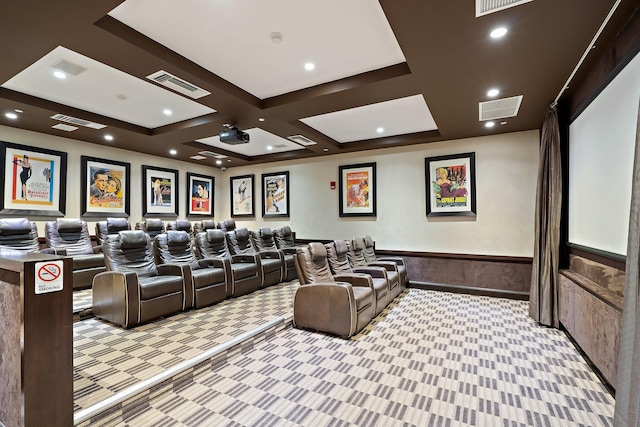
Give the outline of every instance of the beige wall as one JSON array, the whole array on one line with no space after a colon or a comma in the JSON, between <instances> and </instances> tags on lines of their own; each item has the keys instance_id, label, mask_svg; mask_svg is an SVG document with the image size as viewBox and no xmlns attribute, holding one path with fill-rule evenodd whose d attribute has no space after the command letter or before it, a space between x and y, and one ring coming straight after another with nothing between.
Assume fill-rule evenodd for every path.
<instances>
[{"instance_id":1,"label":"beige wall","mask_svg":"<svg viewBox=\"0 0 640 427\"><path fill-rule=\"evenodd\" d=\"M177 161L8 127L0 126L0 140L68 152L67 189L67 217L80 216L80 156L85 155L131 163L131 223L142 220L141 168L143 164L180 170L179 219L186 215L186 171L216 176L215 203L215 220L220 221L230 217L229 177L255 173L256 218L248 221L238 219L238 225L253 229L265 226L275 228L289 224L300 238L311 239L349 238L367 233L372 235L380 249L515 256L531 256L533 251L533 227L538 151L538 131L522 132L331 156L320 158L272 163L248 167L231 168L224 172L208 166ZM477 217L473 220L455 218L426 219L424 157L470 152L476 152ZM329 189L329 182L338 180L338 166L364 162L377 162L377 218L340 218L338 214L338 190ZM261 215L261 173L290 171L290 218L262 220ZM44 222L51 218L35 218L42 236ZM89 228L93 231L94 221L89 220Z\"/></svg>"}]
</instances>

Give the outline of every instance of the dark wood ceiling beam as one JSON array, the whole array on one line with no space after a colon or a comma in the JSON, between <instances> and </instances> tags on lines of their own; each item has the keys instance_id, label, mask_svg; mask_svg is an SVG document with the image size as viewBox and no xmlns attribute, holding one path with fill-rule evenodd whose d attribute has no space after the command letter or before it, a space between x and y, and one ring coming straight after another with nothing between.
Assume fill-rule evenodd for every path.
<instances>
[{"instance_id":1,"label":"dark wood ceiling beam","mask_svg":"<svg viewBox=\"0 0 640 427\"><path fill-rule=\"evenodd\" d=\"M152 136L165 134L179 131L215 123L224 123L225 117L216 113L212 113L175 123L155 128L150 133Z\"/></svg>"}]
</instances>

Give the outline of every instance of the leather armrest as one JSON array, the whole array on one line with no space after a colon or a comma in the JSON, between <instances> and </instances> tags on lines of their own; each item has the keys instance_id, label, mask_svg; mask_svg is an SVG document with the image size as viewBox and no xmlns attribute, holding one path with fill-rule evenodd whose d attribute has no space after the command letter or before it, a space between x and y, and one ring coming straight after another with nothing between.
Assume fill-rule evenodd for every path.
<instances>
[{"instance_id":1,"label":"leather armrest","mask_svg":"<svg viewBox=\"0 0 640 427\"><path fill-rule=\"evenodd\" d=\"M376 266L383 267L388 271L393 271L397 272L398 270L397 265L395 262L387 261L376 261L368 264L368 266Z\"/></svg>"},{"instance_id":2,"label":"leather armrest","mask_svg":"<svg viewBox=\"0 0 640 427\"><path fill-rule=\"evenodd\" d=\"M108 271L97 274L93 279L93 311L95 315L121 325L126 328L139 323L140 292L137 273L133 272L124 273L113 271Z\"/></svg>"},{"instance_id":3,"label":"leather armrest","mask_svg":"<svg viewBox=\"0 0 640 427\"><path fill-rule=\"evenodd\" d=\"M183 304L182 310L187 310L193 307L194 304L192 280L192 270L190 265L186 264L163 264L157 266L159 275L174 276L182 276Z\"/></svg>"},{"instance_id":4,"label":"leather armrest","mask_svg":"<svg viewBox=\"0 0 640 427\"><path fill-rule=\"evenodd\" d=\"M335 334L347 338L354 334L357 326L357 309L352 287L347 283L319 283L300 286L296 291L294 298L294 322L297 327L307 328Z\"/></svg>"},{"instance_id":5,"label":"leather armrest","mask_svg":"<svg viewBox=\"0 0 640 427\"><path fill-rule=\"evenodd\" d=\"M263 251L260 251L259 254L261 259L278 259L283 260L284 258L284 254L282 251L278 250L267 250Z\"/></svg>"},{"instance_id":6,"label":"leather armrest","mask_svg":"<svg viewBox=\"0 0 640 427\"><path fill-rule=\"evenodd\" d=\"M405 261L403 258L399 257L377 257L377 261L381 261L392 262L396 263L398 265L405 266Z\"/></svg>"},{"instance_id":7,"label":"leather armrest","mask_svg":"<svg viewBox=\"0 0 640 427\"><path fill-rule=\"evenodd\" d=\"M287 248L282 248L279 250L283 251L284 254L289 255L295 255L296 253L296 248L294 247L285 247Z\"/></svg>"},{"instance_id":8,"label":"leather armrest","mask_svg":"<svg viewBox=\"0 0 640 427\"><path fill-rule=\"evenodd\" d=\"M199 261L202 262L200 263L204 262L206 266L212 266L218 268L226 268L226 265L230 263L230 261L226 259L222 258L218 258L213 257L209 258L205 258Z\"/></svg>"},{"instance_id":9,"label":"leather armrest","mask_svg":"<svg viewBox=\"0 0 640 427\"><path fill-rule=\"evenodd\" d=\"M103 248L102 245L96 245L98 246L93 246L93 253L96 254L101 253L103 252Z\"/></svg>"},{"instance_id":10,"label":"leather armrest","mask_svg":"<svg viewBox=\"0 0 640 427\"><path fill-rule=\"evenodd\" d=\"M44 254L50 254L63 256L67 256L67 252L66 249L60 248L44 248L40 250L37 252Z\"/></svg>"},{"instance_id":11,"label":"leather armrest","mask_svg":"<svg viewBox=\"0 0 640 427\"><path fill-rule=\"evenodd\" d=\"M232 262L253 263L259 265L260 265L260 256L257 254L240 254L236 255L232 255Z\"/></svg>"},{"instance_id":12,"label":"leather armrest","mask_svg":"<svg viewBox=\"0 0 640 427\"><path fill-rule=\"evenodd\" d=\"M350 274L339 274L334 276L334 279L338 282L347 282L353 286L366 287L373 288L373 283L370 275L366 274L356 273Z\"/></svg>"},{"instance_id":13,"label":"leather armrest","mask_svg":"<svg viewBox=\"0 0 640 427\"><path fill-rule=\"evenodd\" d=\"M381 278L388 279L387 275L387 271L384 267L372 266L368 266L366 267L359 267L353 268L353 273L358 273L367 274L375 278Z\"/></svg>"}]
</instances>

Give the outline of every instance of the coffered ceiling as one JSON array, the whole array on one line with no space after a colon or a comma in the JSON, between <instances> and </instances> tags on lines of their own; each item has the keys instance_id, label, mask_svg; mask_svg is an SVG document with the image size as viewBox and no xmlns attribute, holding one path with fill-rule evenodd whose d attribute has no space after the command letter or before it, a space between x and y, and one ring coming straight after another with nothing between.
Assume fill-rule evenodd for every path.
<instances>
[{"instance_id":1,"label":"coffered ceiling","mask_svg":"<svg viewBox=\"0 0 640 427\"><path fill-rule=\"evenodd\" d=\"M54 2L24 0L3 5L0 32L0 124L216 167L228 167L541 128L547 106L555 99L611 8L615 0L455 0L269 0L100 0L61 0ZM622 0L592 51L586 57L584 69L598 57L598 47L612 38L638 6L637 0ZM250 135L250 143L231 145L217 138L226 125L234 125ZM491 38L490 31L502 27L508 31L502 38ZM492 87L500 91L496 96L486 95Z\"/></svg>"}]
</instances>

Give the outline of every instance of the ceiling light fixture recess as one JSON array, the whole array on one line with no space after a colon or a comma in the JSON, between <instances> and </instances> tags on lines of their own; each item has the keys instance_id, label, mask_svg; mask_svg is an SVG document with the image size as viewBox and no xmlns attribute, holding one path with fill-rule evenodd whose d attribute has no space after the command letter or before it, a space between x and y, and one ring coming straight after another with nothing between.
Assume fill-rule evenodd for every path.
<instances>
[{"instance_id":1,"label":"ceiling light fixture recess","mask_svg":"<svg viewBox=\"0 0 640 427\"><path fill-rule=\"evenodd\" d=\"M164 109L163 111L163 115L164 114L168 116L172 115L172 110L168 109Z\"/></svg>"},{"instance_id":2,"label":"ceiling light fixture recess","mask_svg":"<svg viewBox=\"0 0 640 427\"><path fill-rule=\"evenodd\" d=\"M485 127L490 128L494 127L495 126L495 122L491 121L485 123Z\"/></svg>"},{"instance_id":3,"label":"ceiling light fixture recess","mask_svg":"<svg viewBox=\"0 0 640 427\"><path fill-rule=\"evenodd\" d=\"M66 74L63 72L59 70L55 70L53 74L56 78L60 79L64 79L66 78Z\"/></svg>"},{"instance_id":4,"label":"ceiling light fixture recess","mask_svg":"<svg viewBox=\"0 0 640 427\"><path fill-rule=\"evenodd\" d=\"M7 112L9 113L5 113L5 116L10 119L17 119L18 115L15 113Z\"/></svg>"},{"instance_id":5,"label":"ceiling light fixture recess","mask_svg":"<svg viewBox=\"0 0 640 427\"><path fill-rule=\"evenodd\" d=\"M175 155L177 154L177 150L173 149L169 150L169 152L171 155Z\"/></svg>"},{"instance_id":6,"label":"ceiling light fixture recess","mask_svg":"<svg viewBox=\"0 0 640 427\"><path fill-rule=\"evenodd\" d=\"M104 136L104 139L108 141L113 141L114 139L115 138L111 135L108 134Z\"/></svg>"},{"instance_id":7,"label":"ceiling light fixture recess","mask_svg":"<svg viewBox=\"0 0 640 427\"><path fill-rule=\"evenodd\" d=\"M305 62L304 68L309 71L313 70L315 68L315 64L310 62L306 63Z\"/></svg>"},{"instance_id":8,"label":"ceiling light fixture recess","mask_svg":"<svg viewBox=\"0 0 640 427\"><path fill-rule=\"evenodd\" d=\"M382 127L378 127L376 130L377 134L378 132L379 134L384 132L384 128Z\"/></svg>"},{"instance_id":9,"label":"ceiling light fixture recess","mask_svg":"<svg viewBox=\"0 0 640 427\"><path fill-rule=\"evenodd\" d=\"M487 92L487 96L492 97L498 96L497 95L501 92L498 89L494 88L492 88Z\"/></svg>"}]
</instances>

